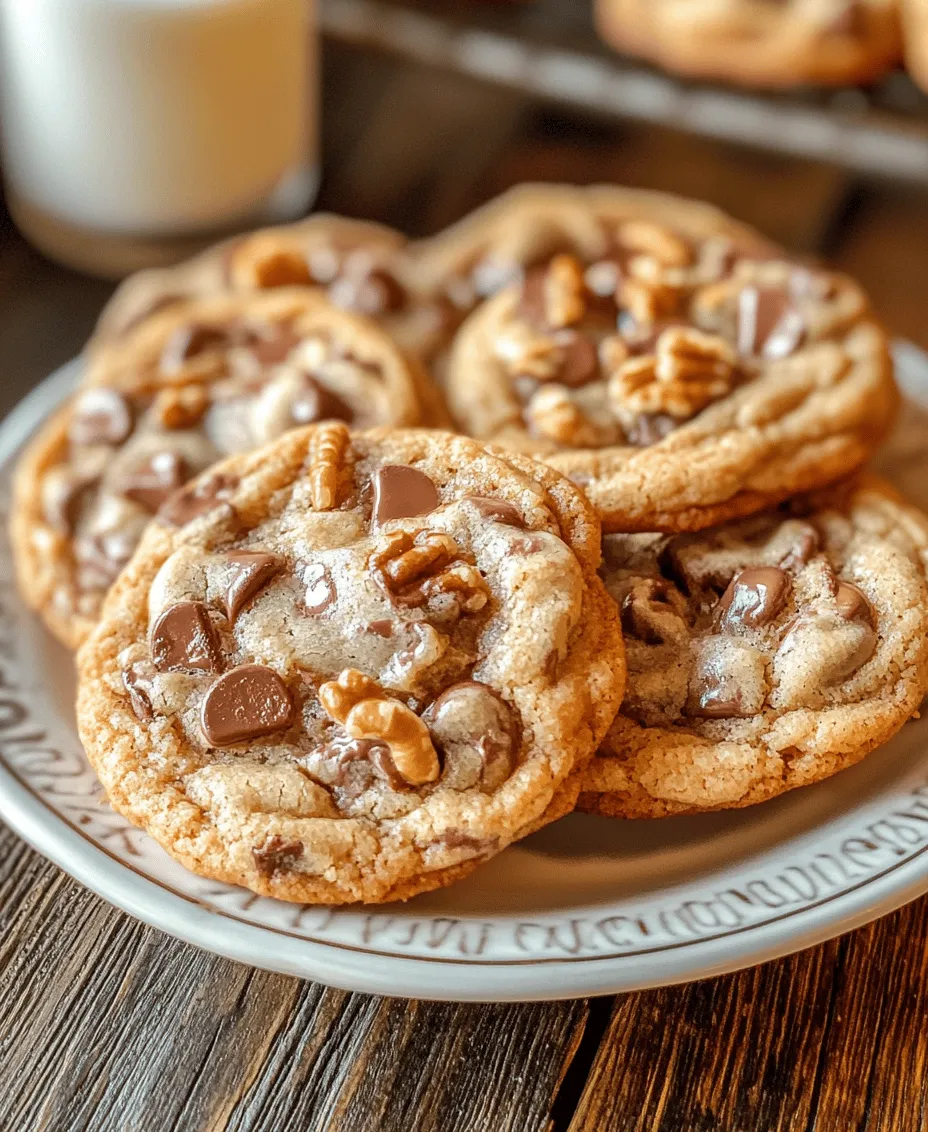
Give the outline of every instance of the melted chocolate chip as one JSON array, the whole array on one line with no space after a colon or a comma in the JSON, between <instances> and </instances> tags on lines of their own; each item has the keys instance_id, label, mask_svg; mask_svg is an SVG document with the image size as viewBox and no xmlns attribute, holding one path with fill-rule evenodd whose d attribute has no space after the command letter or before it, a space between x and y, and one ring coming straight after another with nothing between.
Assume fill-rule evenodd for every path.
<instances>
[{"instance_id":1,"label":"melted chocolate chip","mask_svg":"<svg viewBox=\"0 0 928 1132\"><path fill-rule=\"evenodd\" d=\"M496 852L499 844L499 837L485 838L478 838L462 830L452 829L436 838L431 844L450 850L467 850L469 857L473 857Z\"/></svg>"},{"instance_id":2,"label":"melted chocolate chip","mask_svg":"<svg viewBox=\"0 0 928 1132\"><path fill-rule=\"evenodd\" d=\"M217 474L189 486L171 496L158 512L159 518L173 526L182 527L219 506L238 484L237 477L225 474Z\"/></svg>"},{"instance_id":3,"label":"melted chocolate chip","mask_svg":"<svg viewBox=\"0 0 928 1132\"><path fill-rule=\"evenodd\" d=\"M195 601L184 601L171 606L158 617L152 629L150 643L152 661L158 671L190 670L213 673L221 671L223 666L220 645L206 605Z\"/></svg>"},{"instance_id":4,"label":"melted chocolate chip","mask_svg":"<svg viewBox=\"0 0 928 1132\"><path fill-rule=\"evenodd\" d=\"M221 747L248 741L269 733L283 731L290 727L294 717L293 701L287 688L280 676L272 669L256 664L248 664L232 669L220 677L210 686L202 703L200 721L204 736L211 746Z\"/></svg>"},{"instance_id":5,"label":"melted chocolate chip","mask_svg":"<svg viewBox=\"0 0 928 1132\"><path fill-rule=\"evenodd\" d=\"M310 615L319 615L334 603L337 597L337 591L328 569L322 563L304 563L299 568L300 576L306 587L303 610Z\"/></svg>"},{"instance_id":6,"label":"melted chocolate chip","mask_svg":"<svg viewBox=\"0 0 928 1132\"><path fill-rule=\"evenodd\" d=\"M46 480L42 497L44 519L58 532L66 537L72 535L77 524L85 492L97 482L99 477L82 476L74 472L65 471L61 474Z\"/></svg>"},{"instance_id":7,"label":"melted chocolate chip","mask_svg":"<svg viewBox=\"0 0 928 1132\"><path fill-rule=\"evenodd\" d=\"M243 332L243 343L256 359L261 366L266 367L277 365L285 361L294 348L303 340L294 330L290 322L280 322L270 326L256 327L246 327Z\"/></svg>"},{"instance_id":8,"label":"melted chocolate chip","mask_svg":"<svg viewBox=\"0 0 928 1132\"><path fill-rule=\"evenodd\" d=\"M393 636L394 626L394 622L388 619L384 619L371 622L367 625L367 630L372 633L385 639L389 639Z\"/></svg>"},{"instance_id":9,"label":"melted chocolate chip","mask_svg":"<svg viewBox=\"0 0 928 1132\"><path fill-rule=\"evenodd\" d=\"M740 689L732 687L731 680L710 674L704 678L699 693L695 714L705 718L734 718L745 717L755 714L745 710L743 696Z\"/></svg>"},{"instance_id":10,"label":"melted chocolate chip","mask_svg":"<svg viewBox=\"0 0 928 1132\"><path fill-rule=\"evenodd\" d=\"M527 272L523 281L516 316L538 329L548 328L545 298L547 267L534 267Z\"/></svg>"},{"instance_id":11,"label":"melted chocolate chip","mask_svg":"<svg viewBox=\"0 0 928 1132\"><path fill-rule=\"evenodd\" d=\"M838 583L835 599L839 614L843 619L848 621L859 620L863 621L875 628L875 617L872 605L861 589L854 584L842 581Z\"/></svg>"},{"instance_id":12,"label":"melted chocolate chip","mask_svg":"<svg viewBox=\"0 0 928 1132\"><path fill-rule=\"evenodd\" d=\"M599 378L599 361L596 347L587 336L575 330L562 330L554 337L560 352L560 361L556 379L560 384L573 388L581 387Z\"/></svg>"},{"instance_id":13,"label":"melted chocolate chip","mask_svg":"<svg viewBox=\"0 0 928 1132\"><path fill-rule=\"evenodd\" d=\"M512 554L518 557L529 556L539 552L544 548L544 540L537 534L531 534L525 537L515 540L511 545L510 549Z\"/></svg>"},{"instance_id":14,"label":"melted chocolate chip","mask_svg":"<svg viewBox=\"0 0 928 1132\"><path fill-rule=\"evenodd\" d=\"M784 570L777 567L753 567L743 570L733 578L718 604L719 623L723 627L731 629L741 626L752 628L765 626L775 619L788 599L792 585L789 575Z\"/></svg>"},{"instance_id":15,"label":"melted chocolate chip","mask_svg":"<svg viewBox=\"0 0 928 1132\"><path fill-rule=\"evenodd\" d=\"M77 398L68 431L71 444L88 446L95 445L118 445L124 442L131 433L133 425L132 408L128 400L115 390L106 388L92 388L84 391Z\"/></svg>"},{"instance_id":16,"label":"melted chocolate chip","mask_svg":"<svg viewBox=\"0 0 928 1132\"><path fill-rule=\"evenodd\" d=\"M354 410L333 391L327 388L309 374L302 376L299 390L291 405L291 416L295 424L300 425L315 423L324 420L340 420L350 424L354 419Z\"/></svg>"},{"instance_id":17,"label":"melted chocolate chip","mask_svg":"<svg viewBox=\"0 0 928 1132\"><path fill-rule=\"evenodd\" d=\"M173 451L163 451L153 455L141 466L127 474L122 484L121 491L124 496L137 503L150 513L155 513L178 488L189 478L190 468L182 456Z\"/></svg>"},{"instance_id":18,"label":"melted chocolate chip","mask_svg":"<svg viewBox=\"0 0 928 1132\"><path fill-rule=\"evenodd\" d=\"M75 541L74 552L79 566L78 583L81 590L106 590L113 583L129 560L135 547L135 539L124 531L115 530L99 534L82 536Z\"/></svg>"},{"instance_id":19,"label":"melted chocolate chip","mask_svg":"<svg viewBox=\"0 0 928 1132\"><path fill-rule=\"evenodd\" d=\"M135 663L122 672L122 682L129 696L132 709L137 718L141 722L150 722L154 714L150 698L151 680L144 675L139 664Z\"/></svg>"},{"instance_id":20,"label":"melted chocolate chip","mask_svg":"<svg viewBox=\"0 0 928 1132\"><path fill-rule=\"evenodd\" d=\"M230 344L230 327L195 323L180 327L173 332L162 351L160 359L160 368L163 373L170 375L179 372L188 361L209 350L219 349Z\"/></svg>"},{"instance_id":21,"label":"melted chocolate chip","mask_svg":"<svg viewBox=\"0 0 928 1132\"><path fill-rule=\"evenodd\" d=\"M445 772L453 772L452 762L459 764L459 773L467 773L466 765L478 759L478 766L469 768L475 783L488 790L495 789L511 775L520 744L521 730L514 712L507 702L491 687L474 681L466 681L450 686L431 704L422 717L445 763ZM455 782L459 789L466 782Z\"/></svg>"},{"instance_id":22,"label":"melted chocolate chip","mask_svg":"<svg viewBox=\"0 0 928 1132\"><path fill-rule=\"evenodd\" d=\"M818 550L819 542L818 532L811 526L804 525L798 533L795 545L781 560L780 565L783 569L796 570L807 564Z\"/></svg>"},{"instance_id":23,"label":"melted chocolate chip","mask_svg":"<svg viewBox=\"0 0 928 1132\"><path fill-rule=\"evenodd\" d=\"M649 414L636 417L633 422L625 427L625 439L629 445L637 447L647 447L661 441L678 427L680 422L667 414Z\"/></svg>"},{"instance_id":24,"label":"melted chocolate chip","mask_svg":"<svg viewBox=\"0 0 928 1132\"><path fill-rule=\"evenodd\" d=\"M427 514L439 506L439 498L436 486L428 475L408 465L385 465L376 472L374 479L374 500L373 515L375 523L379 525L391 520Z\"/></svg>"},{"instance_id":25,"label":"melted chocolate chip","mask_svg":"<svg viewBox=\"0 0 928 1132\"><path fill-rule=\"evenodd\" d=\"M794 352L802 342L805 331L804 322L800 313L793 305L788 294L779 288L748 286L741 291L738 302L737 341L738 352L745 356L762 356L772 359L784 358Z\"/></svg>"},{"instance_id":26,"label":"melted chocolate chip","mask_svg":"<svg viewBox=\"0 0 928 1132\"><path fill-rule=\"evenodd\" d=\"M375 317L404 308L406 301L406 292L400 283L388 272L381 268L373 268L359 276L353 273L342 275L330 285L329 295L333 303L342 308L366 315Z\"/></svg>"},{"instance_id":27,"label":"melted chocolate chip","mask_svg":"<svg viewBox=\"0 0 928 1132\"><path fill-rule=\"evenodd\" d=\"M276 834L268 838L261 847L253 848L252 855L256 869L263 876L270 877L279 872L293 868L297 861L301 859L304 853L304 846L302 842L295 840L287 840Z\"/></svg>"},{"instance_id":28,"label":"melted chocolate chip","mask_svg":"<svg viewBox=\"0 0 928 1132\"><path fill-rule=\"evenodd\" d=\"M225 559L233 568L224 599L226 615L230 622L234 622L242 608L254 597L283 569L284 563L283 559L276 555L260 551L243 551L225 555Z\"/></svg>"},{"instance_id":29,"label":"melted chocolate chip","mask_svg":"<svg viewBox=\"0 0 928 1132\"><path fill-rule=\"evenodd\" d=\"M475 507L483 518L521 529L526 529L526 523L517 508L509 502L493 497L470 495L464 499Z\"/></svg>"}]
</instances>

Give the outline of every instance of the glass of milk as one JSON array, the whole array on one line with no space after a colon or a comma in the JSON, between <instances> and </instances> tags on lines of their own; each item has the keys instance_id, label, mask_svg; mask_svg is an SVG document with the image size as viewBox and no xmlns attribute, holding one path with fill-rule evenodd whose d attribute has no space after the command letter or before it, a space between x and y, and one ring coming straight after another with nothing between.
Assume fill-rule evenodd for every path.
<instances>
[{"instance_id":1,"label":"glass of milk","mask_svg":"<svg viewBox=\"0 0 928 1132\"><path fill-rule=\"evenodd\" d=\"M10 209L21 230L46 254L81 269L111 276L183 257L196 247L234 229L294 219L308 210L318 185L316 65L313 0L0 0L0 124L2 128L2 167Z\"/></svg>"}]
</instances>

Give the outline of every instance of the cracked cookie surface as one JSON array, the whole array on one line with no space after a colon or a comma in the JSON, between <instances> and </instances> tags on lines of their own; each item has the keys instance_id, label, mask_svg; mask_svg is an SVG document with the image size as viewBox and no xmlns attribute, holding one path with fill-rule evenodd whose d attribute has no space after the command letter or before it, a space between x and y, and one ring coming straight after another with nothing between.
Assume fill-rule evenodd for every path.
<instances>
[{"instance_id":1,"label":"cracked cookie surface","mask_svg":"<svg viewBox=\"0 0 928 1132\"><path fill-rule=\"evenodd\" d=\"M622 707L597 758L583 772L579 809L615 817L656 817L750 805L833 775L888 740L917 710L928 687L928 520L880 483L834 490L763 515L692 535L615 534L604 538L604 580L620 609L627 650L628 683Z\"/></svg>"},{"instance_id":2,"label":"cracked cookie surface","mask_svg":"<svg viewBox=\"0 0 928 1132\"><path fill-rule=\"evenodd\" d=\"M805 83L840 84L870 82L894 67L902 54L898 0L597 0L596 17L601 35L619 49L645 57L674 72L753 86L784 87Z\"/></svg>"},{"instance_id":3,"label":"cracked cookie surface","mask_svg":"<svg viewBox=\"0 0 928 1132\"><path fill-rule=\"evenodd\" d=\"M17 466L12 526L20 590L60 640L73 648L83 639L96 617L105 592L131 554L146 524L174 490L224 455L259 447L288 429L332 417L360 426L425 424L418 391L421 377L384 333L367 320L339 311L309 289L292 288L263 295L228 295L191 301L150 317L121 340L95 352L84 388L40 432Z\"/></svg>"},{"instance_id":4,"label":"cracked cookie surface","mask_svg":"<svg viewBox=\"0 0 928 1132\"><path fill-rule=\"evenodd\" d=\"M194 871L288 900L329 903L396 899L448 883L571 806L579 788L566 780L593 752L612 720L625 683L618 613L597 575L601 541L596 516L573 485L548 469L487 451L468 439L427 432L378 430L357 434L334 422L287 434L262 452L231 458L187 487L148 529L140 548L108 597L101 622L79 654L78 723L83 742L112 804Z\"/></svg>"},{"instance_id":5,"label":"cracked cookie surface","mask_svg":"<svg viewBox=\"0 0 928 1132\"><path fill-rule=\"evenodd\" d=\"M544 459L583 487L609 530L687 530L755 512L797 492L817 489L853 471L873 452L891 424L898 403L885 331L871 315L865 294L847 277L798 265L710 209L662 196L602 189L587 191L588 221L601 237L552 254L476 309L456 335L449 363L447 393L455 420L466 433Z\"/></svg>"}]
</instances>

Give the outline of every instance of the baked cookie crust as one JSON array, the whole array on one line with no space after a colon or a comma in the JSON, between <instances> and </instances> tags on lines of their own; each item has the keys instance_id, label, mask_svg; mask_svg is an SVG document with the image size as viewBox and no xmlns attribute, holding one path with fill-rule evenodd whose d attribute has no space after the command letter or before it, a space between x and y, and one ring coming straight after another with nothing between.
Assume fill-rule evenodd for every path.
<instances>
[{"instance_id":1,"label":"baked cookie crust","mask_svg":"<svg viewBox=\"0 0 928 1132\"><path fill-rule=\"evenodd\" d=\"M596 0L596 20L601 36L620 50L649 59L672 72L688 76L721 80L747 86L781 88L803 84L834 85L870 83L898 64L902 51L898 0L788 0L780 3L760 0Z\"/></svg>"},{"instance_id":2,"label":"baked cookie crust","mask_svg":"<svg viewBox=\"0 0 928 1132\"><path fill-rule=\"evenodd\" d=\"M262 445L288 428L332 415L361 426L439 424L420 394L428 380L374 323L331 306L320 293L306 288L284 288L265 294L228 294L178 303L94 352L83 389L44 426L20 459L15 477L11 530L19 587L26 601L65 645L76 648L94 623L106 591L130 555L148 521L170 492L226 454Z\"/></svg>"},{"instance_id":3,"label":"baked cookie crust","mask_svg":"<svg viewBox=\"0 0 928 1132\"><path fill-rule=\"evenodd\" d=\"M478 307L456 335L449 361L446 390L452 414L465 433L546 460L583 487L609 530L688 530L755 512L795 493L816 489L858 469L886 435L898 406L887 337L859 287L845 276L796 264L713 209L654 194L595 189L586 193L588 220L601 239L577 241L569 251L558 251ZM571 225L578 226L583 211L574 199ZM536 218L540 199L530 195L531 213Z\"/></svg>"},{"instance_id":4,"label":"baked cookie crust","mask_svg":"<svg viewBox=\"0 0 928 1132\"><path fill-rule=\"evenodd\" d=\"M467 439L430 432L377 430L353 434L336 422L289 433L263 451L231 458L188 486L150 526L138 550L107 599L100 624L79 653L78 723L83 743L112 804L191 870L275 897L314 904L399 899L446 884L568 808L579 787L566 780L593 752L612 720L624 685L624 659L616 609L597 576L600 527L577 489L548 469L502 458Z\"/></svg>"},{"instance_id":5,"label":"baked cookie crust","mask_svg":"<svg viewBox=\"0 0 928 1132\"><path fill-rule=\"evenodd\" d=\"M607 588L621 606L630 673L623 705L596 759L581 774L580 810L612 817L649 818L744 807L832 776L889 740L918 709L928 687L928 520L879 481L832 490L761 516L692 535L607 535L604 572Z\"/></svg>"}]
</instances>

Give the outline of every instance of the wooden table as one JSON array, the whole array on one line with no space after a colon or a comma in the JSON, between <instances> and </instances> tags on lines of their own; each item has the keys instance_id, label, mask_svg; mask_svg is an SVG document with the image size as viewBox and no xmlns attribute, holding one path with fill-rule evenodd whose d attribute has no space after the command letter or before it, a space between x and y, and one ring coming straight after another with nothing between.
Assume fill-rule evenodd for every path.
<instances>
[{"instance_id":1,"label":"wooden table","mask_svg":"<svg viewBox=\"0 0 928 1132\"><path fill-rule=\"evenodd\" d=\"M903 1132L926 1127L928 971L925 946L928 899L817 949L738 974L619 998L532 1005L462 1006L390 1000L345 993L235 965L173 941L110 908L0 828L0 1132L176 1132L224 1130L274 1132L566 1132L815 1130L819 1132ZM514 93L447 76L344 48L329 48L326 60L326 180L320 205L391 222L416 233L433 230L510 183L529 178L615 181L671 189L712 199L794 247L829 259L861 277L895 331L928 344L925 310L928 202L923 191L859 183L831 166L792 163L663 132L620 127L547 110ZM110 287L59 269L32 252L0 218L0 412L81 345Z\"/></svg>"}]
</instances>

